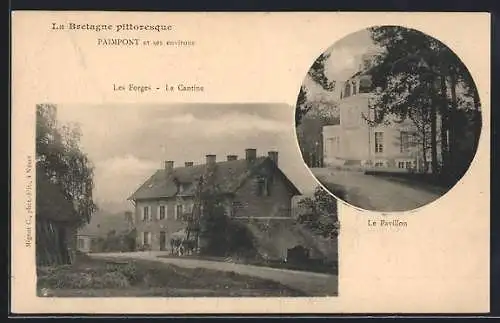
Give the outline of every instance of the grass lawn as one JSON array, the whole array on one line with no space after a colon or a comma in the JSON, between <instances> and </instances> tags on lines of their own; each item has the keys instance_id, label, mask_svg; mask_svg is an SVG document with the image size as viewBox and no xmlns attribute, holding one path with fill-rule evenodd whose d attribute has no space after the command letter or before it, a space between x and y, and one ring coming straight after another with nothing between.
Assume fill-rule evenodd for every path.
<instances>
[{"instance_id":1,"label":"grass lawn","mask_svg":"<svg viewBox=\"0 0 500 323\"><path fill-rule=\"evenodd\" d=\"M78 257L75 263L71 265L51 267L42 267L37 269L37 284L38 296L57 297L153 297L194 297L251 297L306 296L302 292L291 289L276 282L230 272L223 272L199 268L183 268L168 264L143 260L130 260L94 259L83 255Z\"/></svg>"}]
</instances>

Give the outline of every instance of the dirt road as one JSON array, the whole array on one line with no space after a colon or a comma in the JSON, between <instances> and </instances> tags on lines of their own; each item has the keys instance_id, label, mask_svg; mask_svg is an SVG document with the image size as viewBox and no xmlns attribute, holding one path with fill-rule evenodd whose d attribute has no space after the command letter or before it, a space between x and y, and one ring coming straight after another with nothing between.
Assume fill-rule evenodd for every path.
<instances>
[{"instance_id":1,"label":"dirt road","mask_svg":"<svg viewBox=\"0 0 500 323\"><path fill-rule=\"evenodd\" d=\"M327 274L316 273L281 269L249 265L195 259L177 258L165 258L157 257L165 254L165 252L152 252L103 253L88 254L92 257L99 258L133 258L138 259L151 260L174 265L186 268L203 268L224 271L232 271L236 273L275 281L305 293L310 296L336 296L338 292L338 281L336 276Z\"/></svg>"},{"instance_id":2,"label":"dirt road","mask_svg":"<svg viewBox=\"0 0 500 323\"><path fill-rule=\"evenodd\" d=\"M343 199L354 206L369 210L385 212L406 211L412 210L418 208L436 200L442 195L435 191L432 192L423 188L415 187L392 181L378 176L366 175L362 172L342 170L312 169L312 171L320 182L332 191L336 195L344 195Z\"/></svg>"}]
</instances>

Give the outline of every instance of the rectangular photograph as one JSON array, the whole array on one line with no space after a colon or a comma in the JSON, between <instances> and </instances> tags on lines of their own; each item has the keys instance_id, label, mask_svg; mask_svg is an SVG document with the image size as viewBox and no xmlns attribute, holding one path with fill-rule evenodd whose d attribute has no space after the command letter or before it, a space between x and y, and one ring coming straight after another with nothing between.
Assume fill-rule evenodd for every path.
<instances>
[{"instance_id":1,"label":"rectangular photograph","mask_svg":"<svg viewBox=\"0 0 500 323\"><path fill-rule=\"evenodd\" d=\"M334 197L317 185L303 164L295 163L298 148L288 136L290 128L285 120L291 108L285 104L183 104L76 105L42 104L36 105L36 256L38 297L269 297L338 296L338 230L337 203Z\"/></svg>"}]
</instances>

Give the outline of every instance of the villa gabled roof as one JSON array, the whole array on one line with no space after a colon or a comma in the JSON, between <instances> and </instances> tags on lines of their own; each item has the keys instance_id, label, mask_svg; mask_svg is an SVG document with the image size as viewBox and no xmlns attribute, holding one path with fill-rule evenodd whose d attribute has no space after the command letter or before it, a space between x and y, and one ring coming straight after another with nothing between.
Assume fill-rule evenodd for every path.
<instances>
[{"instance_id":1,"label":"villa gabled roof","mask_svg":"<svg viewBox=\"0 0 500 323\"><path fill-rule=\"evenodd\" d=\"M196 188L195 184L200 177L206 174L207 167L206 164L184 167L177 167L172 170L170 174L167 174L165 169L158 170L127 199L131 200L146 199L166 198L178 195L185 196L193 196ZM272 163L272 165L278 171L276 172L286 180L295 194L300 194L299 190L285 175L269 157L257 157L254 161L250 162L244 159L220 162L216 162L213 174L213 184L217 186L221 193L235 193L252 174L263 167L267 163ZM178 183L182 184L183 188L182 192L178 192Z\"/></svg>"}]
</instances>

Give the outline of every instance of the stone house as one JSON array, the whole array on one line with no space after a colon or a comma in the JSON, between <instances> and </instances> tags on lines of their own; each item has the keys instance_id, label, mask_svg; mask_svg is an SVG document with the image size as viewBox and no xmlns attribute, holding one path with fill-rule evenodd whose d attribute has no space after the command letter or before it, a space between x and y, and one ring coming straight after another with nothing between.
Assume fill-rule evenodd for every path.
<instances>
[{"instance_id":1,"label":"stone house","mask_svg":"<svg viewBox=\"0 0 500 323\"><path fill-rule=\"evenodd\" d=\"M158 170L129 197L135 208L135 227L137 231L137 246L146 246L153 250L169 250L170 236L186 228L185 218L193 213L194 199L198 181L200 177L209 178L212 184L218 187L218 193L221 197L228 216L235 219L262 218L282 219L291 217L291 200L293 196L301 194L297 188L278 167L278 152L270 151L267 156L257 156L257 149L245 149L245 159L240 159L235 155L228 155L226 160L217 162L216 155L207 154L205 164L195 165L191 162L185 162L184 167L174 167L174 161L165 161L163 169Z\"/></svg>"}]
</instances>

